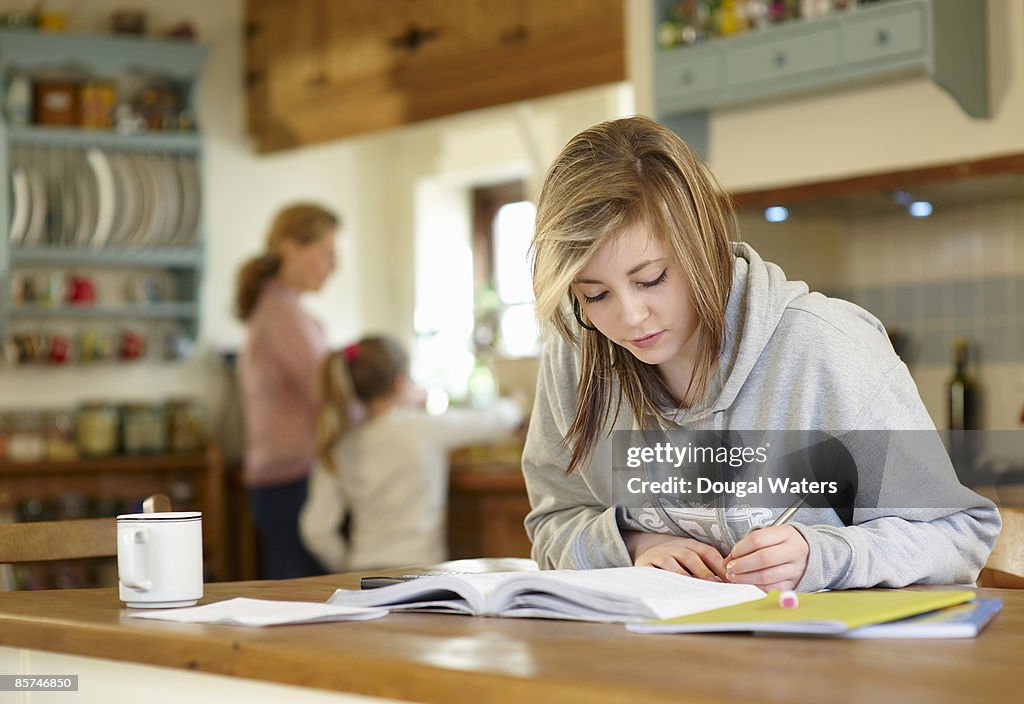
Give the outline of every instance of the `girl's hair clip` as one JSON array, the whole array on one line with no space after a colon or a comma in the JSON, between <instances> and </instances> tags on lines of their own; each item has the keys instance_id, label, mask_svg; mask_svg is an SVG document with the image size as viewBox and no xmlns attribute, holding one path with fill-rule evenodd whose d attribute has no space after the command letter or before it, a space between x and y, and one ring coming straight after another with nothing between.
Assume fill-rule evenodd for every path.
<instances>
[{"instance_id":1,"label":"girl's hair clip","mask_svg":"<svg viewBox=\"0 0 1024 704\"><path fill-rule=\"evenodd\" d=\"M355 343L347 346L343 350L343 354L347 363L352 363L359 357L359 344Z\"/></svg>"}]
</instances>

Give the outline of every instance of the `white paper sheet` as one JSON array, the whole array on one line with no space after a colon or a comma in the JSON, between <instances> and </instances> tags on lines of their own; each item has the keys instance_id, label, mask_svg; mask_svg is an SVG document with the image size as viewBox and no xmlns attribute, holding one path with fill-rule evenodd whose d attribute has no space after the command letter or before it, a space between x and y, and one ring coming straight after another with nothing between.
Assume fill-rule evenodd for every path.
<instances>
[{"instance_id":1,"label":"white paper sheet","mask_svg":"<svg viewBox=\"0 0 1024 704\"><path fill-rule=\"evenodd\" d=\"M186 608L139 611L128 610L125 614L131 617L190 623L201 623L258 627L278 625L356 620L367 620L382 617L388 613L388 609L339 606L325 603L255 599L239 597L219 602Z\"/></svg>"}]
</instances>

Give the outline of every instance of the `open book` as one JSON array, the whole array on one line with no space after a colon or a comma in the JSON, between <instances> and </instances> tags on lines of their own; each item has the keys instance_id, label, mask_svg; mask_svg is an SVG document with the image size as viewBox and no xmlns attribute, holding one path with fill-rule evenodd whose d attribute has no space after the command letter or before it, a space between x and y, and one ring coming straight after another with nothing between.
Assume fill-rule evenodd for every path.
<instances>
[{"instance_id":1,"label":"open book","mask_svg":"<svg viewBox=\"0 0 1024 704\"><path fill-rule=\"evenodd\" d=\"M650 567L624 567L588 570L570 570L432 575L389 586L362 591L338 589L327 603L357 607L381 606L393 611L408 610L431 611L483 616L543 618L612 622L633 622L691 614L763 598L764 593L755 586L705 581Z\"/></svg>"}]
</instances>

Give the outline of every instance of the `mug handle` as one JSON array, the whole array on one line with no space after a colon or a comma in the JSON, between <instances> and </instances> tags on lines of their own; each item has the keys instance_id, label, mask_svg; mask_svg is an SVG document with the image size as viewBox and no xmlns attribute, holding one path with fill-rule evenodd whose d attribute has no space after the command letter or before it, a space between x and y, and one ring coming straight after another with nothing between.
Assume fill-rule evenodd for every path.
<instances>
[{"instance_id":1,"label":"mug handle","mask_svg":"<svg viewBox=\"0 0 1024 704\"><path fill-rule=\"evenodd\" d=\"M146 545L149 532L144 528L133 528L122 532L119 538L120 543L119 562L120 573L119 578L122 584L128 587L145 591L152 589L152 581L147 578L142 578L137 575L134 553L136 544Z\"/></svg>"}]
</instances>

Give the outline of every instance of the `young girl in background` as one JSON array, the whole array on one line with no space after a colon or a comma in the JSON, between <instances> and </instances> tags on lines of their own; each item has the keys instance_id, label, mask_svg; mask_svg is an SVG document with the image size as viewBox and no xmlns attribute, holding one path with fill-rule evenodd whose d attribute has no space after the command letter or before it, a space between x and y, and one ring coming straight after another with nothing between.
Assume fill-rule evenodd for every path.
<instances>
[{"instance_id":1,"label":"young girl in background","mask_svg":"<svg viewBox=\"0 0 1024 704\"><path fill-rule=\"evenodd\" d=\"M385 337L368 337L328 356L323 368L322 401L319 422L319 462L312 475L309 496L300 516L301 535L308 549L332 572L436 563L446 559L446 519L449 453L455 448L498 439L522 422L518 405L505 399L484 410L455 409L433 417L413 404L406 354L397 342ZM348 539L341 533L347 521Z\"/></svg>"}]
</instances>

